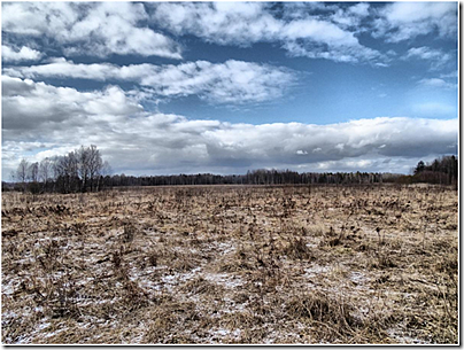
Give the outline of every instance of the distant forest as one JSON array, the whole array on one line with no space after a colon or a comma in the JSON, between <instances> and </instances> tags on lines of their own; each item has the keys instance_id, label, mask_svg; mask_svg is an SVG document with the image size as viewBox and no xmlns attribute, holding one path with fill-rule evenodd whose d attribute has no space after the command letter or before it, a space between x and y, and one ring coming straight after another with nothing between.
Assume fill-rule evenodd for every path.
<instances>
[{"instance_id":1,"label":"distant forest","mask_svg":"<svg viewBox=\"0 0 464 350\"><path fill-rule=\"evenodd\" d=\"M266 170L262 169L250 171L243 175L190 174L151 176L141 176L111 175L111 169L108 163L102 161L101 153L96 146L82 147L65 155L45 159L39 163L28 163L24 158L12 176L15 180L10 183L2 182L2 191L12 190L35 193L61 193L96 192L116 187L143 186L207 185L312 185L323 184L356 185L382 183L396 183L400 184L427 183L457 186L458 178L458 159L454 156L444 156L428 164L421 161L415 166L413 175L406 175L386 173L351 172L323 173L311 172L299 173L294 171Z\"/></svg>"}]
</instances>

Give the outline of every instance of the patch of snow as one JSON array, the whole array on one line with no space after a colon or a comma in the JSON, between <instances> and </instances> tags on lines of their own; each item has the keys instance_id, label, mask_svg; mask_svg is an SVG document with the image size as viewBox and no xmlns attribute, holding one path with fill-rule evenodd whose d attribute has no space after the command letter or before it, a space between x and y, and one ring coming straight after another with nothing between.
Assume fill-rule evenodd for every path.
<instances>
[{"instance_id":1,"label":"patch of snow","mask_svg":"<svg viewBox=\"0 0 464 350\"><path fill-rule=\"evenodd\" d=\"M219 284L225 287L226 288L234 288L242 286L245 282L239 277L225 273L206 273L202 276L210 282L215 282L213 283Z\"/></svg>"},{"instance_id":2,"label":"patch of snow","mask_svg":"<svg viewBox=\"0 0 464 350\"><path fill-rule=\"evenodd\" d=\"M365 275L363 273L359 272L351 272L349 276L349 279L357 284L361 284L367 281L367 279Z\"/></svg>"},{"instance_id":3,"label":"patch of snow","mask_svg":"<svg viewBox=\"0 0 464 350\"><path fill-rule=\"evenodd\" d=\"M223 302L224 300L224 304L221 311L224 313L230 313L241 312L245 311L246 308L248 304L248 302L242 303L236 303L235 301L228 297L224 297Z\"/></svg>"},{"instance_id":4,"label":"patch of snow","mask_svg":"<svg viewBox=\"0 0 464 350\"><path fill-rule=\"evenodd\" d=\"M227 337L225 336L231 337L236 339L240 337L241 333L241 329L236 329L232 331L229 330L224 328L219 328L215 330L211 329L209 331L210 336L209 341L210 342L215 342L217 341L222 342L222 338Z\"/></svg>"},{"instance_id":5,"label":"patch of snow","mask_svg":"<svg viewBox=\"0 0 464 350\"><path fill-rule=\"evenodd\" d=\"M3 285L2 288L2 294L10 295L14 293L15 292L15 288L10 284L6 285Z\"/></svg>"},{"instance_id":6,"label":"patch of snow","mask_svg":"<svg viewBox=\"0 0 464 350\"><path fill-rule=\"evenodd\" d=\"M6 312L2 313L2 326L6 326L11 319L16 319L18 316L18 314L12 311L8 311L10 312Z\"/></svg>"},{"instance_id":7,"label":"patch of snow","mask_svg":"<svg viewBox=\"0 0 464 350\"><path fill-rule=\"evenodd\" d=\"M312 242L308 243L307 242L306 247L311 248L317 248L318 246L318 244L314 243L310 243Z\"/></svg>"},{"instance_id":8,"label":"patch of snow","mask_svg":"<svg viewBox=\"0 0 464 350\"><path fill-rule=\"evenodd\" d=\"M43 337L48 338L56 335L68 330L68 328L61 328L63 329L56 330L56 331L43 334Z\"/></svg>"},{"instance_id":9,"label":"patch of snow","mask_svg":"<svg viewBox=\"0 0 464 350\"><path fill-rule=\"evenodd\" d=\"M305 272L304 276L307 277L313 277L318 274L322 273L326 273L330 271L330 267L318 265L319 264L314 264L313 266L304 269Z\"/></svg>"},{"instance_id":10,"label":"patch of snow","mask_svg":"<svg viewBox=\"0 0 464 350\"><path fill-rule=\"evenodd\" d=\"M229 242L222 242L218 244L217 245L216 250L221 252L221 255L227 255L232 252L236 250L235 246L233 245Z\"/></svg>"},{"instance_id":11,"label":"patch of snow","mask_svg":"<svg viewBox=\"0 0 464 350\"><path fill-rule=\"evenodd\" d=\"M40 324L38 327L39 330L49 327L51 324L50 322L47 322ZM47 320L44 318L41 321Z\"/></svg>"},{"instance_id":12,"label":"patch of snow","mask_svg":"<svg viewBox=\"0 0 464 350\"><path fill-rule=\"evenodd\" d=\"M389 335L389 336L395 339L400 343L407 344L430 344L430 342L416 338L403 334L402 330L396 329L391 328L386 331Z\"/></svg>"},{"instance_id":13,"label":"patch of snow","mask_svg":"<svg viewBox=\"0 0 464 350\"><path fill-rule=\"evenodd\" d=\"M230 334L230 331L226 329L220 329L211 333L214 335L220 335L224 336Z\"/></svg>"}]
</instances>

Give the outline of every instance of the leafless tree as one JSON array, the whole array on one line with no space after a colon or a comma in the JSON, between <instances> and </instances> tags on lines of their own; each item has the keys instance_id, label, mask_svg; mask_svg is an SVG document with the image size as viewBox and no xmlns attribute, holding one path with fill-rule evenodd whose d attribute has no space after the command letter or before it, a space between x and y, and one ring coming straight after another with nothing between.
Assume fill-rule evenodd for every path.
<instances>
[{"instance_id":1,"label":"leafless tree","mask_svg":"<svg viewBox=\"0 0 464 350\"><path fill-rule=\"evenodd\" d=\"M30 165L28 173L29 177L29 179L33 182L38 182L39 178L39 164L40 163L36 162Z\"/></svg>"},{"instance_id":2,"label":"leafless tree","mask_svg":"<svg viewBox=\"0 0 464 350\"><path fill-rule=\"evenodd\" d=\"M94 185L96 184L96 180L98 179L101 174L101 172L103 164L100 152L95 145L91 145L88 149L89 157L89 168L90 184L91 190L94 190Z\"/></svg>"},{"instance_id":3,"label":"leafless tree","mask_svg":"<svg viewBox=\"0 0 464 350\"><path fill-rule=\"evenodd\" d=\"M39 169L39 179L46 185L49 180L52 176L53 167L53 163L51 159L47 157L40 162Z\"/></svg>"},{"instance_id":4,"label":"leafless tree","mask_svg":"<svg viewBox=\"0 0 464 350\"><path fill-rule=\"evenodd\" d=\"M16 172L16 176L18 180L22 183L23 191L24 192L25 191L26 181L28 177L29 167L30 166L28 162L23 158L19 164Z\"/></svg>"},{"instance_id":5,"label":"leafless tree","mask_svg":"<svg viewBox=\"0 0 464 350\"><path fill-rule=\"evenodd\" d=\"M28 185L31 191L39 191L39 180L42 184L42 189L46 191L48 190L59 191L63 193L73 193L79 191L85 192L90 189L90 191L97 191L101 189L103 176L111 174L111 168L107 162L103 163L102 157L100 152L94 144L89 147L83 146L62 156L56 156L43 159L39 164L38 162L30 164L23 158L12 176L15 181L22 183L23 191L25 191Z\"/></svg>"},{"instance_id":6,"label":"leafless tree","mask_svg":"<svg viewBox=\"0 0 464 350\"><path fill-rule=\"evenodd\" d=\"M82 186L81 191L84 192L86 191L87 184L89 176L90 154L89 148L87 148L83 146L81 146L81 148L75 153L77 153L78 161L78 170L80 178L82 181Z\"/></svg>"}]
</instances>

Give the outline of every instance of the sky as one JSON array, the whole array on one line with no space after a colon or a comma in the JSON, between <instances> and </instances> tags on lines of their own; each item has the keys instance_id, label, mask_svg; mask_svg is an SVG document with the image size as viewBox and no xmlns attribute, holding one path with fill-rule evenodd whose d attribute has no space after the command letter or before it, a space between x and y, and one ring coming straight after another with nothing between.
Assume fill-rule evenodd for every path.
<instances>
[{"instance_id":1,"label":"sky","mask_svg":"<svg viewBox=\"0 0 464 350\"><path fill-rule=\"evenodd\" d=\"M458 124L457 2L148 2L2 2L2 178L7 180L23 158L31 163L68 152L82 146L96 145L115 173L130 175L189 174L195 173L242 174L254 169L288 169L304 172L370 171L408 174L419 160L430 161L442 155L457 154Z\"/></svg>"}]
</instances>

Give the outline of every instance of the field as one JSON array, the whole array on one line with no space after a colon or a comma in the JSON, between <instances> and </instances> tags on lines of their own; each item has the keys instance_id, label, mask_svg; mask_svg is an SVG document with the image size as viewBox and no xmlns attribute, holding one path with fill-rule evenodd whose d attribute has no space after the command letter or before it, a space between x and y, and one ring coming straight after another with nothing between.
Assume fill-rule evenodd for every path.
<instances>
[{"instance_id":1,"label":"field","mask_svg":"<svg viewBox=\"0 0 464 350\"><path fill-rule=\"evenodd\" d=\"M247 187L243 186L163 187L116 190L94 194L42 195L2 193L2 340L4 344L73 343L336 343L458 343L458 204L457 191L447 187L383 185L379 186Z\"/></svg>"}]
</instances>

